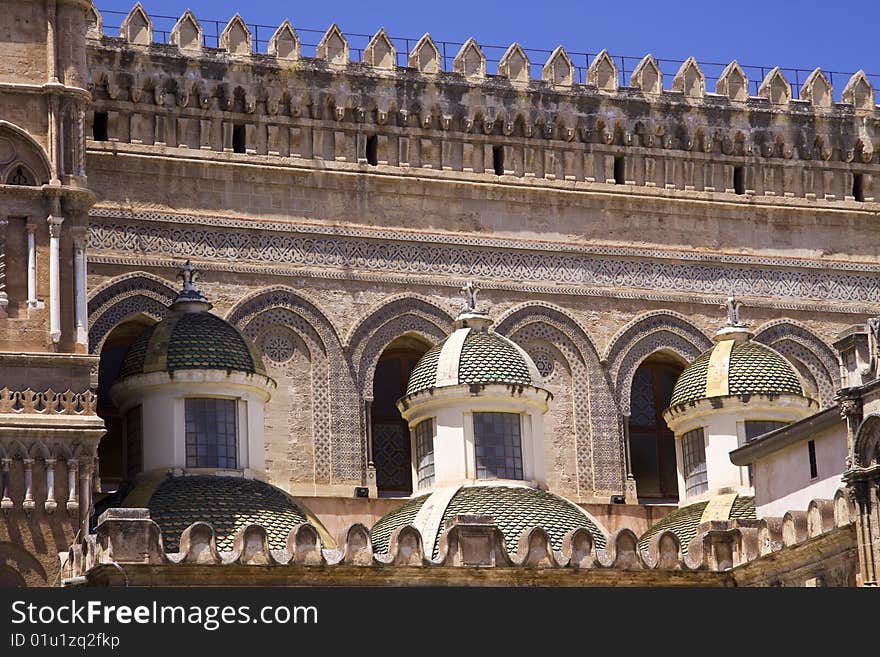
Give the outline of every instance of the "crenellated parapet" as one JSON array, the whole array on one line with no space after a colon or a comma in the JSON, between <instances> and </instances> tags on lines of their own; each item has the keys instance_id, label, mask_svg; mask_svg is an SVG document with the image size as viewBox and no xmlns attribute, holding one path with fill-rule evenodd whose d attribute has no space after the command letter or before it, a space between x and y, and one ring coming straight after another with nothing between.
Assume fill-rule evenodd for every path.
<instances>
[{"instance_id":1,"label":"crenellated parapet","mask_svg":"<svg viewBox=\"0 0 880 657\"><path fill-rule=\"evenodd\" d=\"M450 71L436 41L427 32L406 54L406 66L400 66L394 42L380 29L358 56L336 24L318 41L315 57L305 56L297 30L286 20L271 37L266 53L256 51L250 28L237 14L218 37L219 49L205 46L203 29L191 11L183 14L164 43L153 42L153 24L138 4L121 25L119 38L92 33L87 45L91 88L100 130L93 130L94 139L144 147L186 148L191 152L267 157L259 163L282 164L294 159L357 166L389 166L412 172L425 169L491 176L508 184L531 177L555 184L563 182L832 201L874 201L880 123L870 79L861 71L852 76L837 103L827 76L817 68L804 82L797 99L781 68L768 72L753 96L744 69L735 61L724 69L711 92L699 63L690 57L668 82L651 54L641 61L624 87L615 60L604 50L593 58L581 84L566 49L556 48L544 64L540 79L532 79L532 64L523 48L514 43L500 59L495 75L486 72L486 55L477 40L469 39L454 57Z\"/></svg>"},{"instance_id":2,"label":"crenellated parapet","mask_svg":"<svg viewBox=\"0 0 880 657\"><path fill-rule=\"evenodd\" d=\"M806 511L793 512L779 518L703 522L684 556L677 536L669 531L655 535L646 549L639 550L637 537L629 528L616 531L601 549L590 532L580 527L565 534L559 550L553 548L549 534L538 526L522 532L515 554L507 551L503 533L490 515L458 515L450 519L440 540L438 557L432 559L417 528L407 525L394 530L386 552L374 552L370 532L363 524L350 525L337 549L324 548L318 530L308 523L291 527L284 548L272 549L265 527L251 524L237 531L232 550L219 552L213 526L203 522L194 523L181 533L179 553L164 552L161 531L146 509L109 509L99 518L95 533L73 546L63 558L63 576L69 584L109 585L182 582L191 574L215 583L228 583L255 577L275 585L317 583L372 585L454 584L458 585L527 584L540 579L543 584L564 585L811 585L810 569L823 568L835 571L852 567L855 550L853 527L854 513L843 490L835 500L814 500ZM816 550L825 551L830 559L819 563L813 558ZM252 566L272 567L268 570L254 571ZM847 583L829 579L819 584Z\"/></svg>"}]
</instances>

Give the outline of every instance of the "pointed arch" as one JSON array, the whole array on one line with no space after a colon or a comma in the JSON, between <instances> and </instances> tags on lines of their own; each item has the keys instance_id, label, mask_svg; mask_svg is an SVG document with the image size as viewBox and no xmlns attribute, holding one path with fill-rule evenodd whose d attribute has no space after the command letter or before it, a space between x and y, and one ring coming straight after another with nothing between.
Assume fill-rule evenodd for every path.
<instances>
[{"instance_id":1,"label":"pointed arch","mask_svg":"<svg viewBox=\"0 0 880 657\"><path fill-rule=\"evenodd\" d=\"M598 55L596 55L588 69L587 76L587 83L596 87L601 90L611 92L617 91L619 84L618 70L607 50L603 49Z\"/></svg>"},{"instance_id":2,"label":"pointed arch","mask_svg":"<svg viewBox=\"0 0 880 657\"><path fill-rule=\"evenodd\" d=\"M759 96L767 98L772 105L787 105L790 101L792 97L791 87L779 67L776 67L767 74L760 87L758 93Z\"/></svg>"},{"instance_id":3,"label":"pointed arch","mask_svg":"<svg viewBox=\"0 0 880 657\"><path fill-rule=\"evenodd\" d=\"M574 66L565 50L562 46L558 46L550 55L542 70L542 78L554 86L569 87L574 85Z\"/></svg>"},{"instance_id":4,"label":"pointed arch","mask_svg":"<svg viewBox=\"0 0 880 657\"><path fill-rule=\"evenodd\" d=\"M253 53L252 42L252 35L250 30L240 15L236 13L225 27L219 38L219 46L231 54L242 55L249 55Z\"/></svg>"},{"instance_id":5,"label":"pointed arch","mask_svg":"<svg viewBox=\"0 0 880 657\"><path fill-rule=\"evenodd\" d=\"M417 70L420 72L432 74L441 72L443 67L439 50L429 33L425 33L416 44L409 54L408 61L408 66Z\"/></svg>"},{"instance_id":6,"label":"pointed arch","mask_svg":"<svg viewBox=\"0 0 880 657\"><path fill-rule=\"evenodd\" d=\"M417 335L430 344L436 344L450 334L453 328L453 317L443 308L428 298L420 295L405 293L389 298L376 307L372 308L355 323L346 340L346 350L351 360L362 398L371 396L376 365L384 349L397 338L408 333Z\"/></svg>"},{"instance_id":7,"label":"pointed arch","mask_svg":"<svg viewBox=\"0 0 880 657\"><path fill-rule=\"evenodd\" d=\"M630 80L630 86L640 89L644 93L655 94L659 94L663 92L662 79L662 73L654 57L650 53L641 60L632 74Z\"/></svg>"},{"instance_id":8,"label":"pointed arch","mask_svg":"<svg viewBox=\"0 0 880 657\"><path fill-rule=\"evenodd\" d=\"M40 185L49 183L52 169L46 152L43 148L27 131L16 125L4 120L0 120L0 152L6 153L7 149L9 159L4 158L4 161L17 160L16 164L24 166L33 177L35 184ZM9 184L4 178L2 182Z\"/></svg>"},{"instance_id":9,"label":"pointed arch","mask_svg":"<svg viewBox=\"0 0 880 657\"><path fill-rule=\"evenodd\" d=\"M250 338L259 343L263 332L279 326L290 328L308 345L313 355L313 388L315 468L315 479L318 484L362 482L366 469L364 434L362 430L362 411L349 361L344 354L337 330L315 302L293 288L281 285L257 291L241 299L226 315L226 320L236 326Z\"/></svg>"},{"instance_id":10,"label":"pointed arch","mask_svg":"<svg viewBox=\"0 0 880 657\"><path fill-rule=\"evenodd\" d=\"M813 107L830 108L833 101L833 90L831 85L821 68L816 68L809 75L802 86L799 95L800 99L811 103Z\"/></svg>"},{"instance_id":11,"label":"pointed arch","mask_svg":"<svg viewBox=\"0 0 880 657\"><path fill-rule=\"evenodd\" d=\"M841 100L845 103L852 104L856 110L874 111L874 89L863 70L859 70L848 81L841 95Z\"/></svg>"},{"instance_id":12,"label":"pointed arch","mask_svg":"<svg viewBox=\"0 0 880 657\"><path fill-rule=\"evenodd\" d=\"M350 49L349 44L338 25L335 22L326 32L317 46L316 51L317 57L334 66L346 66L350 60Z\"/></svg>"},{"instance_id":13,"label":"pointed arch","mask_svg":"<svg viewBox=\"0 0 880 657\"><path fill-rule=\"evenodd\" d=\"M486 76L486 58L482 50L473 37L470 37L463 45L456 56L453 62L453 67L454 71L470 78L482 78Z\"/></svg>"},{"instance_id":14,"label":"pointed arch","mask_svg":"<svg viewBox=\"0 0 880 657\"><path fill-rule=\"evenodd\" d=\"M172 29L169 38L170 43L176 45L182 50L202 50L204 46L203 30L193 13L188 8L175 24Z\"/></svg>"},{"instance_id":15,"label":"pointed arch","mask_svg":"<svg viewBox=\"0 0 880 657\"><path fill-rule=\"evenodd\" d=\"M618 407L624 416L630 415L630 402L633 377L640 364L652 354L662 351L671 352L687 364L712 346L712 340L683 315L670 311L655 311L646 313L635 318L625 326L611 339L603 359L616 395Z\"/></svg>"},{"instance_id":16,"label":"pointed arch","mask_svg":"<svg viewBox=\"0 0 880 657\"><path fill-rule=\"evenodd\" d=\"M285 20L273 34L269 41L267 49L267 53L283 60L296 60L300 58L301 50L301 42L299 37L289 20Z\"/></svg>"},{"instance_id":17,"label":"pointed arch","mask_svg":"<svg viewBox=\"0 0 880 657\"><path fill-rule=\"evenodd\" d=\"M547 341L566 356L572 373L573 388L572 392L575 429L578 497L583 498L623 493L625 476L623 435L621 422L607 377L602 367L594 341L574 317L561 307L541 302L529 302L514 307L499 317L496 330L526 348L531 341Z\"/></svg>"},{"instance_id":18,"label":"pointed arch","mask_svg":"<svg viewBox=\"0 0 880 657\"><path fill-rule=\"evenodd\" d=\"M137 2L121 24L119 35L130 43L142 45L151 45L153 36L153 24L140 2Z\"/></svg>"},{"instance_id":19,"label":"pointed arch","mask_svg":"<svg viewBox=\"0 0 880 657\"><path fill-rule=\"evenodd\" d=\"M517 43L512 43L505 52L498 64L498 75L505 77L511 82L515 84L527 84L530 79L530 62L523 48Z\"/></svg>"},{"instance_id":20,"label":"pointed arch","mask_svg":"<svg viewBox=\"0 0 880 657\"><path fill-rule=\"evenodd\" d=\"M396 53L396 49L387 34L384 28L380 28L374 35L369 42L366 47L363 54L363 61L373 67L393 70L396 66L397 58Z\"/></svg>"},{"instance_id":21,"label":"pointed arch","mask_svg":"<svg viewBox=\"0 0 880 657\"><path fill-rule=\"evenodd\" d=\"M106 338L114 328L133 316L144 315L156 321L160 321L166 316L168 308L177 296L177 291L171 282L148 272L136 271L116 277L98 286L91 291L88 302L89 330L89 353L99 354Z\"/></svg>"},{"instance_id":22,"label":"pointed arch","mask_svg":"<svg viewBox=\"0 0 880 657\"><path fill-rule=\"evenodd\" d=\"M876 463L880 463L880 415L873 413L866 416L857 429L854 445L854 466L866 468Z\"/></svg>"},{"instance_id":23,"label":"pointed arch","mask_svg":"<svg viewBox=\"0 0 880 657\"><path fill-rule=\"evenodd\" d=\"M681 66L674 78L672 84L672 90L683 93L684 97L695 99L702 99L705 95L705 76L694 57L689 57Z\"/></svg>"},{"instance_id":24,"label":"pointed arch","mask_svg":"<svg viewBox=\"0 0 880 657\"><path fill-rule=\"evenodd\" d=\"M834 404L834 397L839 376L839 365L837 356L832 348L809 328L794 320L783 318L766 323L756 330L755 340L773 348L787 358L794 365L800 376L806 392L816 395L822 408L828 408Z\"/></svg>"},{"instance_id":25,"label":"pointed arch","mask_svg":"<svg viewBox=\"0 0 880 657\"><path fill-rule=\"evenodd\" d=\"M716 93L728 97L731 101L740 102L745 102L749 99L748 80L743 70L736 60L732 60L725 68L719 77L716 84Z\"/></svg>"}]
</instances>

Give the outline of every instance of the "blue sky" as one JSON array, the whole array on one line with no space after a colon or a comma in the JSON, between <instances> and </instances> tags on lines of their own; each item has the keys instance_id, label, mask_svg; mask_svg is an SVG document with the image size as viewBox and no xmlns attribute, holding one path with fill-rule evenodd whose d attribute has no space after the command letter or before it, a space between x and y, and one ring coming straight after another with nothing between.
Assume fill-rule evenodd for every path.
<instances>
[{"instance_id":1,"label":"blue sky","mask_svg":"<svg viewBox=\"0 0 880 657\"><path fill-rule=\"evenodd\" d=\"M700 61L726 63L735 58L743 65L795 67L810 70L820 65L826 71L854 72L859 69L880 75L880 51L876 35L880 33L880 2L876 0L783 2L746 0L712 0L677 2L630 0L623 2L545 2L446 0L435 2L374 2L339 0L331 2L269 2L258 0L143 0L149 14L178 16L189 6L199 19L214 19L226 22L237 10L247 23L276 26L286 17L300 31L304 44L314 44L319 37L302 29L324 30L336 21L345 33L373 33L382 26L393 36L418 38L428 30L435 39L461 43L471 35L481 44L505 46L516 40L528 48L549 50L561 44L569 51L595 53L606 47L612 55L632 56L629 66L650 51L655 57L681 61L692 54ZM134 0L97 0L97 8L128 12ZM118 26L122 16L105 14L105 25ZM487 51L487 57L497 59L503 50ZM845 81L833 79L838 95ZM167 21L157 21L157 28L171 29ZM314 55L314 49L304 46L304 55ZM537 52L532 63L544 63ZM752 81L759 71L746 71ZM271 35L261 30L260 41ZM880 76L872 80L880 89ZM672 62L663 69L677 68Z\"/></svg>"}]
</instances>

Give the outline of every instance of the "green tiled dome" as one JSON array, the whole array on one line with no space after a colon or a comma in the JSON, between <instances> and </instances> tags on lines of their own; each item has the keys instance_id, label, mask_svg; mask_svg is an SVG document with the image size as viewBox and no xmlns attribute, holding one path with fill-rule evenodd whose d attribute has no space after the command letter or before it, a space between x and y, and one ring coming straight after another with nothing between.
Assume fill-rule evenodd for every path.
<instances>
[{"instance_id":1,"label":"green tiled dome","mask_svg":"<svg viewBox=\"0 0 880 657\"><path fill-rule=\"evenodd\" d=\"M728 371L728 383L729 395L766 394L772 395L783 394L803 395L803 390L799 379L792 365L780 354L769 347L754 341L734 342L731 350ZM709 375L709 365L712 354L722 343L718 343L711 349L703 353L683 371L674 387L670 403L671 407L706 398L707 379Z\"/></svg>"},{"instance_id":2,"label":"green tiled dome","mask_svg":"<svg viewBox=\"0 0 880 657\"><path fill-rule=\"evenodd\" d=\"M173 372L177 370L212 369L265 374L265 369L258 351L236 328L221 318L207 311L172 312L163 320L145 330L128 349L120 370L120 378L157 371Z\"/></svg>"},{"instance_id":3,"label":"green tiled dome","mask_svg":"<svg viewBox=\"0 0 880 657\"><path fill-rule=\"evenodd\" d=\"M539 526L548 531L553 549L561 549L563 536L568 532L579 527L589 530L594 537L598 547L605 548L606 537L596 524L578 507L564 498L549 492L527 487L503 486L463 486L454 494L446 507L436 536L424 536L426 552L430 550L434 558L438 557L439 541L447 522L455 516L463 514L484 514L491 515L504 534L507 549L510 554L516 554L519 539L524 530ZM374 525L372 532L374 549L379 552L388 550L388 538L394 529L413 522L428 496L413 499L384 517Z\"/></svg>"},{"instance_id":4,"label":"green tiled dome","mask_svg":"<svg viewBox=\"0 0 880 657\"><path fill-rule=\"evenodd\" d=\"M393 511L387 514L374 524L370 533L374 552L387 552L390 536L397 527L413 524L416 516L429 495L423 495L411 499Z\"/></svg>"},{"instance_id":5,"label":"green tiled dome","mask_svg":"<svg viewBox=\"0 0 880 657\"><path fill-rule=\"evenodd\" d=\"M270 547L277 549L285 548L288 531L295 525L309 521L305 513L292 498L281 490L264 482L239 477L209 475L169 476L157 483L145 481L136 486L125 500L125 506L147 506L151 517L161 528L164 548L168 553L179 550L180 533L196 521L207 522L214 527L218 550L232 550L234 536L238 530L252 523L261 524L267 531Z\"/></svg>"},{"instance_id":6,"label":"green tiled dome","mask_svg":"<svg viewBox=\"0 0 880 657\"><path fill-rule=\"evenodd\" d=\"M677 509L663 518L646 531L639 540L639 549L647 549L651 538L656 534L668 530L675 534L680 539L682 554L687 554L689 541L696 535L704 511L709 502L704 501ZM727 519L756 519L756 513L754 497L746 496L736 496Z\"/></svg>"},{"instance_id":7,"label":"green tiled dome","mask_svg":"<svg viewBox=\"0 0 880 657\"><path fill-rule=\"evenodd\" d=\"M541 386L541 382L534 365L527 354L508 339L492 331L481 331L465 328L456 330L466 332L458 359L457 374L457 381L445 385L507 383ZM451 336L425 353L414 369L410 377L407 389L407 396L436 386L441 353L450 342Z\"/></svg>"}]
</instances>

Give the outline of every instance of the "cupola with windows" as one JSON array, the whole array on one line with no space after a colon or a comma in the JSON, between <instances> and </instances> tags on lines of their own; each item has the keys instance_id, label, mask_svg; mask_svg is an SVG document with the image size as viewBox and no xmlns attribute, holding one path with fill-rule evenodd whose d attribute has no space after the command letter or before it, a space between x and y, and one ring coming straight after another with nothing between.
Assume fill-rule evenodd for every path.
<instances>
[{"instance_id":1,"label":"cupola with windows","mask_svg":"<svg viewBox=\"0 0 880 657\"><path fill-rule=\"evenodd\" d=\"M714 335L715 345L695 359L681 374L674 386L670 404L662 415L675 436L680 498L680 507L707 500L718 494L753 495L753 489L749 469L732 464L729 453L758 436L801 419L818 410L818 402L806 396L796 371L786 358L768 346L752 340L753 335L740 318L741 302L730 296L726 305L728 316L727 324Z\"/></svg>"},{"instance_id":2,"label":"cupola with windows","mask_svg":"<svg viewBox=\"0 0 880 657\"><path fill-rule=\"evenodd\" d=\"M464 289L467 302L455 322L455 331L421 357L410 377L405 396L397 402L402 416L408 423L412 439L413 499L381 519L373 527L374 548L383 551L392 531L405 524L412 524L421 532L427 549L436 552L447 521L454 515L475 513L491 515L505 532L509 549L514 550L522 530L539 525L547 531L555 548L559 550L564 534L581 526L592 532L599 546L605 546L605 536L598 523L579 506L547 491L542 419L553 399L532 359L519 345L491 330L492 318L477 309L477 287L470 282Z\"/></svg>"},{"instance_id":3,"label":"cupola with windows","mask_svg":"<svg viewBox=\"0 0 880 657\"><path fill-rule=\"evenodd\" d=\"M132 470L145 472L170 468L183 468L193 471L235 471L260 479L265 478L263 437L264 407L275 387L275 382L267 376L260 356L254 345L234 327L209 311L212 306L195 286L196 272L188 261L179 276L183 281L183 288L163 320L147 328L130 346L123 359L119 377L109 392L133 434L126 437L129 453L140 456L140 463Z\"/></svg>"}]
</instances>

